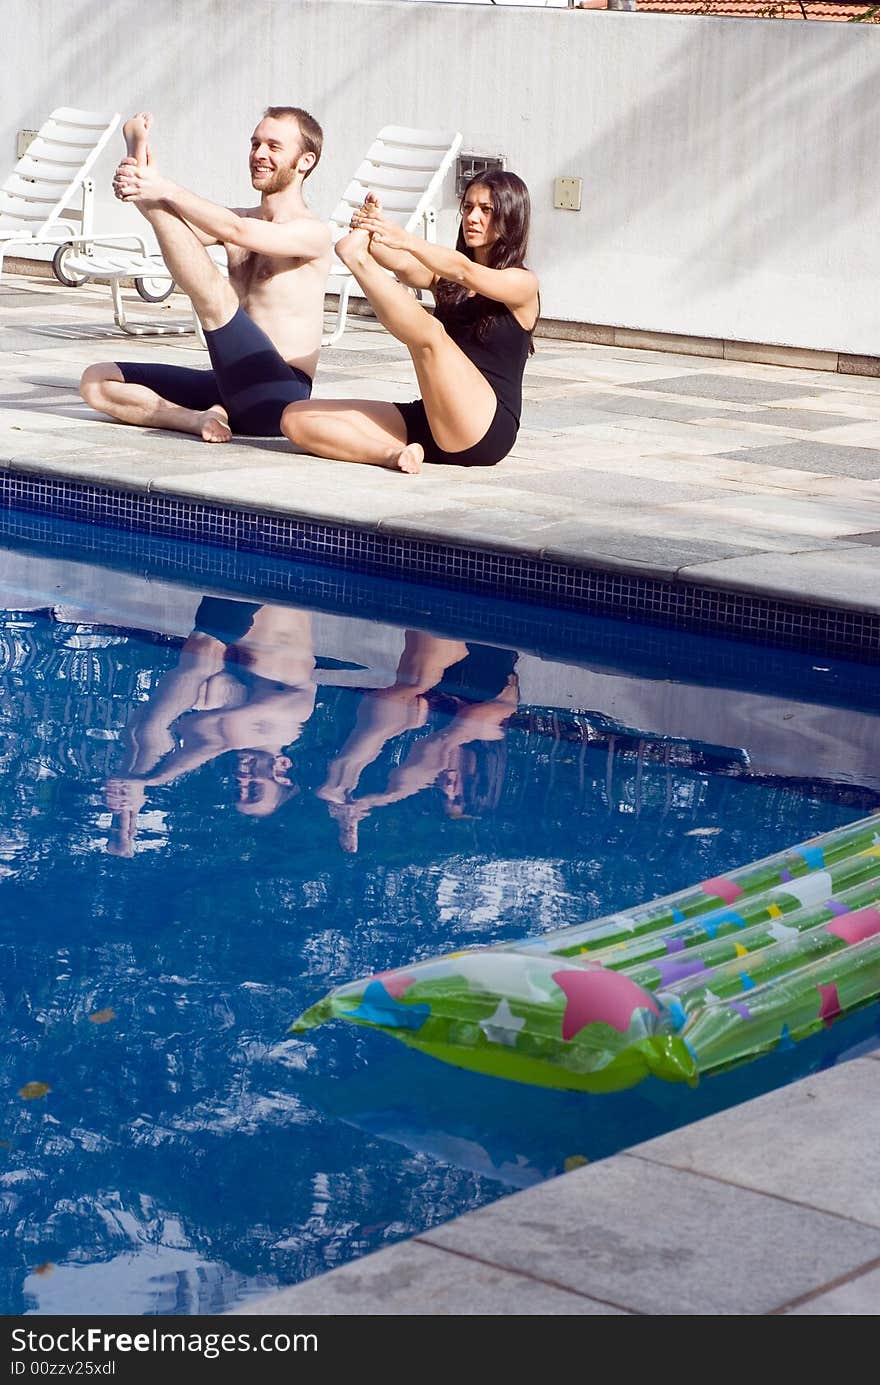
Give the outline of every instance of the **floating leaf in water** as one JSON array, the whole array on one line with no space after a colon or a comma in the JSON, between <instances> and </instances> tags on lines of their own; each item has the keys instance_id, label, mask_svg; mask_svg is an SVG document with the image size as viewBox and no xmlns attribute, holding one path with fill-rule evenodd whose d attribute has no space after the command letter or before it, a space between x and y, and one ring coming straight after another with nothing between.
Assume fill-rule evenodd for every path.
<instances>
[{"instance_id":1,"label":"floating leaf in water","mask_svg":"<svg viewBox=\"0 0 880 1385\"><path fill-rule=\"evenodd\" d=\"M109 1022L116 1018L116 1012L110 1007L91 1013L88 1017L89 1022L96 1024L104 1024Z\"/></svg>"},{"instance_id":2,"label":"floating leaf in water","mask_svg":"<svg viewBox=\"0 0 880 1385\"><path fill-rule=\"evenodd\" d=\"M52 1090L50 1085L46 1083L37 1081L27 1082L19 1091L18 1094L23 1100L31 1100L43 1097Z\"/></svg>"},{"instance_id":3,"label":"floating leaf in water","mask_svg":"<svg viewBox=\"0 0 880 1385\"><path fill-rule=\"evenodd\" d=\"M569 1172L576 1168L585 1166L589 1163L589 1159L582 1155L577 1154L566 1157L563 1167L565 1172Z\"/></svg>"},{"instance_id":4,"label":"floating leaf in water","mask_svg":"<svg viewBox=\"0 0 880 1385\"><path fill-rule=\"evenodd\" d=\"M686 836L708 836L717 834L722 830L718 827L700 827L691 829L684 834Z\"/></svg>"}]
</instances>

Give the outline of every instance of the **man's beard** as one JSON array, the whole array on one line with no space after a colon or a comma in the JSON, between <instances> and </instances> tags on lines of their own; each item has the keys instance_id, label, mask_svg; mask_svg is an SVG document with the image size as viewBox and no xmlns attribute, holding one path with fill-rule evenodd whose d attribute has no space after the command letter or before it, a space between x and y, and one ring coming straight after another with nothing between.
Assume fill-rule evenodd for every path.
<instances>
[{"instance_id":1,"label":"man's beard","mask_svg":"<svg viewBox=\"0 0 880 1385\"><path fill-rule=\"evenodd\" d=\"M295 167L292 165L285 169L277 170L265 183L260 183L259 190L262 194L271 194L281 192L291 185L295 177ZM256 188L256 183L252 173L252 182Z\"/></svg>"}]
</instances>

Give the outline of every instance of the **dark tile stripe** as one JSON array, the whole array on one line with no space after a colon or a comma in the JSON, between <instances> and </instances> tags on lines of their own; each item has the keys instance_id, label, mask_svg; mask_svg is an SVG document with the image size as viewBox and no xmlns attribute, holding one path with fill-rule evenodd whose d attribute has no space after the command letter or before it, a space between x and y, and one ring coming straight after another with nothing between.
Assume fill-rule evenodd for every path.
<instances>
[{"instance_id":1,"label":"dark tile stripe","mask_svg":"<svg viewBox=\"0 0 880 1385\"><path fill-rule=\"evenodd\" d=\"M527 602L608 615L689 630L744 637L751 641L808 651L840 653L864 662L880 662L880 615L778 600L677 581L667 581L434 542L162 496L111 490L97 485L35 476L0 469L0 492L3 507L160 537L164 536L246 552L317 563ZM192 577L192 550L184 557Z\"/></svg>"}]
</instances>

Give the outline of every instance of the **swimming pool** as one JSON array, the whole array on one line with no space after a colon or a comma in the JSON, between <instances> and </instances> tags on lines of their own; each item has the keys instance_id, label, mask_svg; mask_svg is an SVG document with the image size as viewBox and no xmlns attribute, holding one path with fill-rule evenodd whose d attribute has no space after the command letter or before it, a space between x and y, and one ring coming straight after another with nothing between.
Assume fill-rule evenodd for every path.
<instances>
[{"instance_id":1,"label":"swimming pool","mask_svg":"<svg viewBox=\"0 0 880 1385\"><path fill-rule=\"evenodd\" d=\"M876 1042L876 1017L868 1010L787 1052L688 1089L652 1084L602 1098L528 1088L447 1069L370 1032L336 1025L301 1039L287 1033L292 1018L335 983L419 957L563 926L662 894L877 810L877 668L469 597L267 560L223 557L221 551L105 536L104 566L85 561L95 536L43 521L39 541L22 528L0 553L3 777L0 972L6 1011L2 1185L4 1314L210 1314L317 1273L554 1174L725 1107Z\"/></svg>"}]
</instances>

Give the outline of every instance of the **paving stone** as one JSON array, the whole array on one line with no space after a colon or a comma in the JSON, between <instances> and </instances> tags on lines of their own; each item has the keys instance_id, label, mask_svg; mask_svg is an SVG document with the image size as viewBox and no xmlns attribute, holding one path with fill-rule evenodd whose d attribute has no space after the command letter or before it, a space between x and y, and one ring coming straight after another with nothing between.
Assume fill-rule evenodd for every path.
<instances>
[{"instance_id":1,"label":"paving stone","mask_svg":"<svg viewBox=\"0 0 880 1385\"><path fill-rule=\"evenodd\" d=\"M660 370L668 369L669 378L681 378L682 361L662 359L656 354L629 352L619 349L612 351L598 347L583 349L580 354L566 359L554 359L550 371L554 376L569 379L573 385L595 383L628 385L637 381L655 380ZM543 347L539 347L527 364L523 385L527 388L532 378L540 378L543 359ZM690 373L699 374L698 367Z\"/></svg>"},{"instance_id":2,"label":"paving stone","mask_svg":"<svg viewBox=\"0 0 880 1385\"><path fill-rule=\"evenodd\" d=\"M774 407L760 410L737 413L736 418L739 423L749 422L783 428L793 431L818 431L823 429L848 425L852 423L851 415L824 413L816 410L802 409L792 409L785 407Z\"/></svg>"},{"instance_id":3,"label":"paving stone","mask_svg":"<svg viewBox=\"0 0 880 1385\"><path fill-rule=\"evenodd\" d=\"M745 403L773 402L789 398L814 396L819 393L819 387L758 379L740 378L732 375L709 372L702 372L695 375L687 375L664 379L659 378L630 385L634 389L651 389L665 393L716 399L728 402Z\"/></svg>"},{"instance_id":4,"label":"paving stone","mask_svg":"<svg viewBox=\"0 0 880 1385\"><path fill-rule=\"evenodd\" d=\"M247 1301L228 1315L420 1315L424 1314L458 1316L485 1315L620 1315L624 1310L525 1276L457 1256L415 1240L393 1246L306 1282L260 1299Z\"/></svg>"},{"instance_id":5,"label":"paving stone","mask_svg":"<svg viewBox=\"0 0 880 1385\"><path fill-rule=\"evenodd\" d=\"M702 486L656 476L590 469L581 471L568 470L541 477L540 484L535 487L543 495L589 503L596 500L617 507L625 507L683 503L716 499L723 503L731 494L729 488L709 485ZM632 515L630 527L635 527L639 521ZM566 506L567 515L571 515L571 506Z\"/></svg>"},{"instance_id":6,"label":"paving stone","mask_svg":"<svg viewBox=\"0 0 880 1385\"><path fill-rule=\"evenodd\" d=\"M350 348L337 346L325 349L320 359L321 368L328 367L348 370L361 367L383 364L393 360L401 359L410 360L409 354L404 346L395 345L380 345L365 349Z\"/></svg>"},{"instance_id":7,"label":"paving stone","mask_svg":"<svg viewBox=\"0 0 880 1385\"><path fill-rule=\"evenodd\" d=\"M458 541L467 546L480 547L495 551L508 551L539 557L543 548L542 534L548 519L537 520L531 512L503 508L497 503L490 512L452 507L437 510L405 513L401 511L386 521L379 521L379 528L407 537L452 542Z\"/></svg>"},{"instance_id":8,"label":"paving stone","mask_svg":"<svg viewBox=\"0 0 880 1385\"><path fill-rule=\"evenodd\" d=\"M733 421L737 416L731 413L729 425L721 423L718 415L713 419L696 419L689 423L664 419L615 416L614 422L595 423L575 429L569 426L570 433L576 431L581 438L612 443L616 441L637 445L647 454L660 451L678 451L678 463L689 464L692 458L760 447L766 441L766 434L747 425L741 426Z\"/></svg>"},{"instance_id":9,"label":"paving stone","mask_svg":"<svg viewBox=\"0 0 880 1385\"><path fill-rule=\"evenodd\" d=\"M875 1268L812 1298L806 1302L786 1310L784 1315L790 1316L801 1315L849 1315L874 1316L880 1313L880 1268Z\"/></svg>"},{"instance_id":10,"label":"paving stone","mask_svg":"<svg viewBox=\"0 0 880 1385\"><path fill-rule=\"evenodd\" d=\"M872 356L849 355L841 353L838 360L838 369L840 373L879 377L880 373L880 357Z\"/></svg>"},{"instance_id":11,"label":"paving stone","mask_svg":"<svg viewBox=\"0 0 880 1385\"><path fill-rule=\"evenodd\" d=\"M671 1315L765 1314L865 1265L880 1254L880 1232L873 1227L628 1155L619 1155L541 1184L423 1234L420 1241L484 1259L496 1266L542 1278L638 1313Z\"/></svg>"},{"instance_id":12,"label":"paving stone","mask_svg":"<svg viewBox=\"0 0 880 1385\"><path fill-rule=\"evenodd\" d=\"M840 541L833 536L820 537L794 525L784 530L744 517L734 525L726 521L708 504L693 502L672 505L616 506L603 497L590 505L582 520L566 520L566 530L576 531L581 525L595 530L597 541L604 534L626 533L649 546L652 541L662 544L680 542L719 545L716 551L719 559L723 557L723 545L729 542L733 546L759 556L764 553L789 554L835 549Z\"/></svg>"},{"instance_id":13,"label":"paving stone","mask_svg":"<svg viewBox=\"0 0 880 1385\"><path fill-rule=\"evenodd\" d=\"M718 454L735 460L744 459L767 466L867 479L880 479L880 449L840 445L832 442L804 440L743 450L736 450Z\"/></svg>"},{"instance_id":14,"label":"paving stone","mask_svg":"<svg viewBox=\"0 0 880 1385\"><path fill-rule=\"evenodd\" d=\"M563 428L593 420L600 422L605 414L623 414L633 418L664 418L684 424L700 418L718 418L718 410L704 409L698 404L672 403L667 400L630 400L625 396L588 394L575 397L568 396L561 399L526 399L522 405L522 421L530 428Z\"/></svg>"},{"instance_id":15,"label":"paving stone","mask_svg":"<svg viewBox=\"0 0 880 1385\"><path fill-rule=\"evenodd\" d=\"M565 562L643 572L647 576L669 579L675 578L681 569L695 564L754 553L755 549L706 540L696 542L664 535L633 534L624 530L612 531L570 522L551 526L542 530L542 556L549 561Z\"/></svg>"},{"instance_id":16,"label":"paving stone","mask_svg":"<svg viewBox=\"0 0 880 1385\"><path fill-rule=\"evenodd\" d=\"M880 1228L880 1197L872 1180L864 1179L864 1170L876 1168L880 1141L880 1065L856 1058L826 1072L820 1072L780 1090L750 1101L746 1121L742 1108L736 1107L639 1146L634 1156L710 1176ZM845 1121L848 1128L846 1157L842 1159L839 1132ZM847 1121L847 1114L857 1110L859 1119Z\"/></svg>"},{"instance_id":17,"label":"paving stone","mask_svg":"<svg viewBox=\"0 0 880 1385\"><path fill-rule=\"evenodd\" d=\"M688 506L689 514L713 519L720 532L730 533L732 528L740 525L759 524L782 533L793 531L803 535L813 535L819 538L836 537L880 528L880 505L879 501L859 503L824 500L820 502L801 496L732 494L728 493L720 497L692 500Z\"/></svg>"},{"instance_id":18,"label":"paving stone","mask_svg":"<svg viewBox=\"0 0 880 1385\"><path fill-rule=\"evenodd\" d=\"M733 557L714 563L698 563L682 571L682 578L723 588L820 605L826 605L866 612L880 612L880 550L865 546L836 546L809 552L767 552L751 557Z\"/></svg>"},{"instance_id":19,"label":"paving stone","mask_svg":"<svg viewBox=\"0 0 880 1385\"><path fill-rule=\"evenodd\" d=\"M688 423L700 418L715 419L727 412L723 404L713 407L683 402L677 402L664 399L648 399L642 396L635 396L622 391L614 393L593 393L585 397L591 409L603 413L621 414L637 417L667 419ZM524 419L533 424L532 414L539 407L530 402L524 408ZM731 415L732 421L738 425L749 418L747 414L737 413ZM552 408L559 407L555 401L552 406L547 404L544 411L549 414Z\"/></svg>"},{"instance_id":20,"label":"paving stone","mask_svg":"<svg viewBox=\"0 0 880 1385\"><path fill-rule=\"evenodd\" d=\"M369 481L352 475L353 470L368 472L367 467L354 469L344 462L321 462L321 479L318 485L311 473L315 462L296 459L289 464L252 465L245 469L223 471L179 470L177 476L163 476L150 487L155 493L203 499L212 503L300 516L356 528L375 529L382 520L391 524L411 514L424 512L427 496L412 486L413 478L390 472ZM441 496L432 496L431 503L439 514L445 506Z\"/></svg>"}]
</instances>

